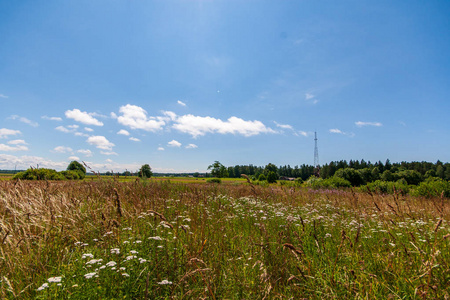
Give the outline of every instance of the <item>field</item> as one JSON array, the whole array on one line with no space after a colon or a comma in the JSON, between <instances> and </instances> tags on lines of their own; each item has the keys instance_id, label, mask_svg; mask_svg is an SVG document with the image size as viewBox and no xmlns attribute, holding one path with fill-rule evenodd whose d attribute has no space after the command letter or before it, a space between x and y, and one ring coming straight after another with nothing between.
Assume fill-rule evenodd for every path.
<instances>
[{"instance_id":1,"label":"field","mask_svg":"<svg viewBox=\"0 0 450 300\"><path fill-rule=\"evenodd\" d=\"M154 180L88 179L83 181L35 182L0 180L0 298L5 299L322 299L448 299L450 295L450 206L448 198L414 198L409 196L360 193L353 190L316 190L275 185L255 186L242 181L217 184L209 184L200 179L176 179Z\"/></svg>"}]
</instances>

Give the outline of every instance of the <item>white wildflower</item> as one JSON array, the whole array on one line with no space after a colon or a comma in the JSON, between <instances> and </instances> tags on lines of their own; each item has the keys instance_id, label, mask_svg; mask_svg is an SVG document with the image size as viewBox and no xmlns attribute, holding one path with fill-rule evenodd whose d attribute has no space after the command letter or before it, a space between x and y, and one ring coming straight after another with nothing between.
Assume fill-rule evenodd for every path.
<instances>
[{"instance_id":1,"label":"white wildflower","mask_svg":"<svg viewBox=\"0 0 450 300\"><path fill-rule=\"evenodd\" d=\"M173 283L171 281L165 280L161 280L163 281L157 283L160 285L170 285Z\"/></svg>"},{"instance_id":2,"label":"white wildflower","mask_svg":"<svg viewBox=\"0 0 450 300\"><path fill-rule=\"evenodd\" d=\"M138 254L138 251L132 250L130 250L130 253L133 254Z\"/></svg>"},{"instance_id":3,"label":"white wildflower","mask_svg":"<svg viewBox=\"0 0 450 300\"><path fill-rule=\"evenodd\" d=\"M82 259L89 258L87 257L92 258L94 257L93 254L89 253L84 254L82 255Z\"/></svg>"},{"instance_id":4,"label":"white wildflower","mask_svg":"<svg viewBox=\"0 0 450 300\"><path fill-rule=\"evenodd\" d=\"M153 237L150 237L147 239L151 240L149 239L157 240L161 241L163 239L161 237L157 236Z\"/></svg>"},{"instance_id":5,"label":"white wildflower","mask_svg":"<svg viewBox=\"0 0 450 300\"><path fill-rule=\"evenodd\" d=\"M83 276L88 279L89 279L95 276L97 274L94 272L90 273L88 273Z\"/></svg>"},{"instance_id":6,"label":"white wildflower","mask_svg":"<svg viewBox=\"0 0 450 300\"><path fill-rule=\"evenodd\" d=\"M117 263L114 261L111 261L105 264L107 265L105 266L112 267L116 266Z\"/></svg>"},{"instance_id":7,"label":"white wildflower","mask_svg":"<svg viewBox=\"0 0 450 300\"><path fill-rule=\"evenodd\" d=\"M114 248L110 250L112 254L120 254L120 249L118 248Z\"/></svg>"},{"instance_id":8,"label":"white wildflower","mask_svg":"<svg viewBox=\"0 0 450 300\"><path fill-rule=\"evenodd\" d=\"M41 291L49 287L48 283L43 283L37 290L37 291Z\"/></svg>"},{"instance_id":9,"label":"white wildflower","mask_svg":"<svg viewBox=\"0 0 450 300\"><path fill-rule=\"evenodd\" d=\"M122 276L126 277L130 277L131 276L127 273L122 273Z\"/></svg>"},{"instance_id":10,"label":"white wildflower","mask_svg":"<svg viewBox=\"0 0 450 300\"><path fill-rule=\"evenodd\" d=\"M56 283L61 282L62 278L63 277L50 277L49 279L48 277L48 282L51 283Z\"/></svg>"}]
</instances>

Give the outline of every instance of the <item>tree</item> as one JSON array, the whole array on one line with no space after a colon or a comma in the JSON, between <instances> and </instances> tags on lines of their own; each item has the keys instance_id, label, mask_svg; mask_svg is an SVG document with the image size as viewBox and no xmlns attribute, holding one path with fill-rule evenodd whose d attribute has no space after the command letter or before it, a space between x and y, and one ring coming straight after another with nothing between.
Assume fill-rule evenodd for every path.
<instances>
[{"instance_id":1,"label":"tree","mask_svg":"<svg viewBox=\"0 0 450 300\"><path fill-rule=\"evenodd\" d=\"M276 183L277 179L278 179L278 175L274 172L273 171L269 171L267 177L268 184L269 183Z\"/></svg>"},{"instance_id":2,"label":"tree","mask_svg":"<svg viewBox=\"0 0 450 300\"><path fill-rule=\"evenodd\" d=\"M143 164L145 165L142 165L139 171L138 176L141 178L150 178L153 174L151 170L151 167L147 164Z\"/></svg>"},{"instance_id":3,"label":"tree","mask_svg":"<svg viewBox=\"0 0 450 300\"><path fill-rule=\"evenodd\" d=\"M79 175L80 179L82 179L85 177L86 173L86 168L81 164L77 161L73 161L68 165L67 170L68 171L76 171Z\"/></svg>"},{"instance_id":4,"label":"tree","mask_svg":"<svg viewBox=\"0 0 450 300\"><path fill-rule=\"evenodd\" d=\"M208 166L208 170L211 170L211 175L214 177L222 178L223 177L228 177L228 173L227 168L218 161L215 161L212 165Z\"/></svg>"}]
</instances>

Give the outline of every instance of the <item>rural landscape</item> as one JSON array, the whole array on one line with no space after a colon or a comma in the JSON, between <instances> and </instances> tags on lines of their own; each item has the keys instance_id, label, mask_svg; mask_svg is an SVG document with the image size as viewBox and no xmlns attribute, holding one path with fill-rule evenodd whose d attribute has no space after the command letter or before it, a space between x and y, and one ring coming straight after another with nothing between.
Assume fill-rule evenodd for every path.
<instances>
[{"instance_id":1,"label":"rural landscape","mask_svg":"<svg viewBox=\"0 0 450 300\"><path fill-rule=\"evenodd\" d=\"M418 171L405 170L399 165L382 164L372 168L392 168L381 173L381 177L399 178L394 182L379 180L354 187L341 174L367 173L347 167L336 171L337 175L324 179L312 175L308 180L276 180L271 184L265 178L282 169L270 164L263 169L258 179L242 173L241 178L195 177L153 177L150 166L142 165L140 176L109 176L92 173L86 177L86 167L74 160L63 173L45 169L31 169L13 176L3 176L0 182L1 248L1 298L6 299L237 299L445 299L449 298L450 266L450 185L448 179L437 177L435 173L448 175L448 164L414 163L403 165L428 167ZM218 176L225 167L216 161L209 169ZM409 177L418 177L422 181L412 184ZM70 178L46 178L62 174Z\"/></svg>"},{"instance_id":2,"label":"rural landscape","mask_svg":"<svg viewBox=\"0 0 450 300\"><path fill-rule=\"evenodd\" d=\"M374 300L450 300L450 0L371 1L367 0L257 0L68 0L22 1L0 1L0 300L100 299L211 300Z\"/></svg>"}]
</instances>

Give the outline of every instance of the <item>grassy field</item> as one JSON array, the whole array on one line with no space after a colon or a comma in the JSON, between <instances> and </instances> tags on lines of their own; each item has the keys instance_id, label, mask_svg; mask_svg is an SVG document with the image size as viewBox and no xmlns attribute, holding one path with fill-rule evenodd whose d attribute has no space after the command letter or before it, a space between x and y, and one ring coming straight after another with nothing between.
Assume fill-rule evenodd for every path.
<instances>
[{"instance_id":1,"label":"grassy field","mask_svg":"<svg viewBox=\"0 0 450 300\"><path fill-rule=\"evenodd\" d=\"M246 183L212 184L190 178L180 179L171 178L142 181L98 180L51 182L0 181L0 298L5 299L322 299L448 299L450 295L450 249L449 198L424 199L406 196L359 193L349 190L314 190L282 186L253 186Z\"/></svg>"}]
</instances>

